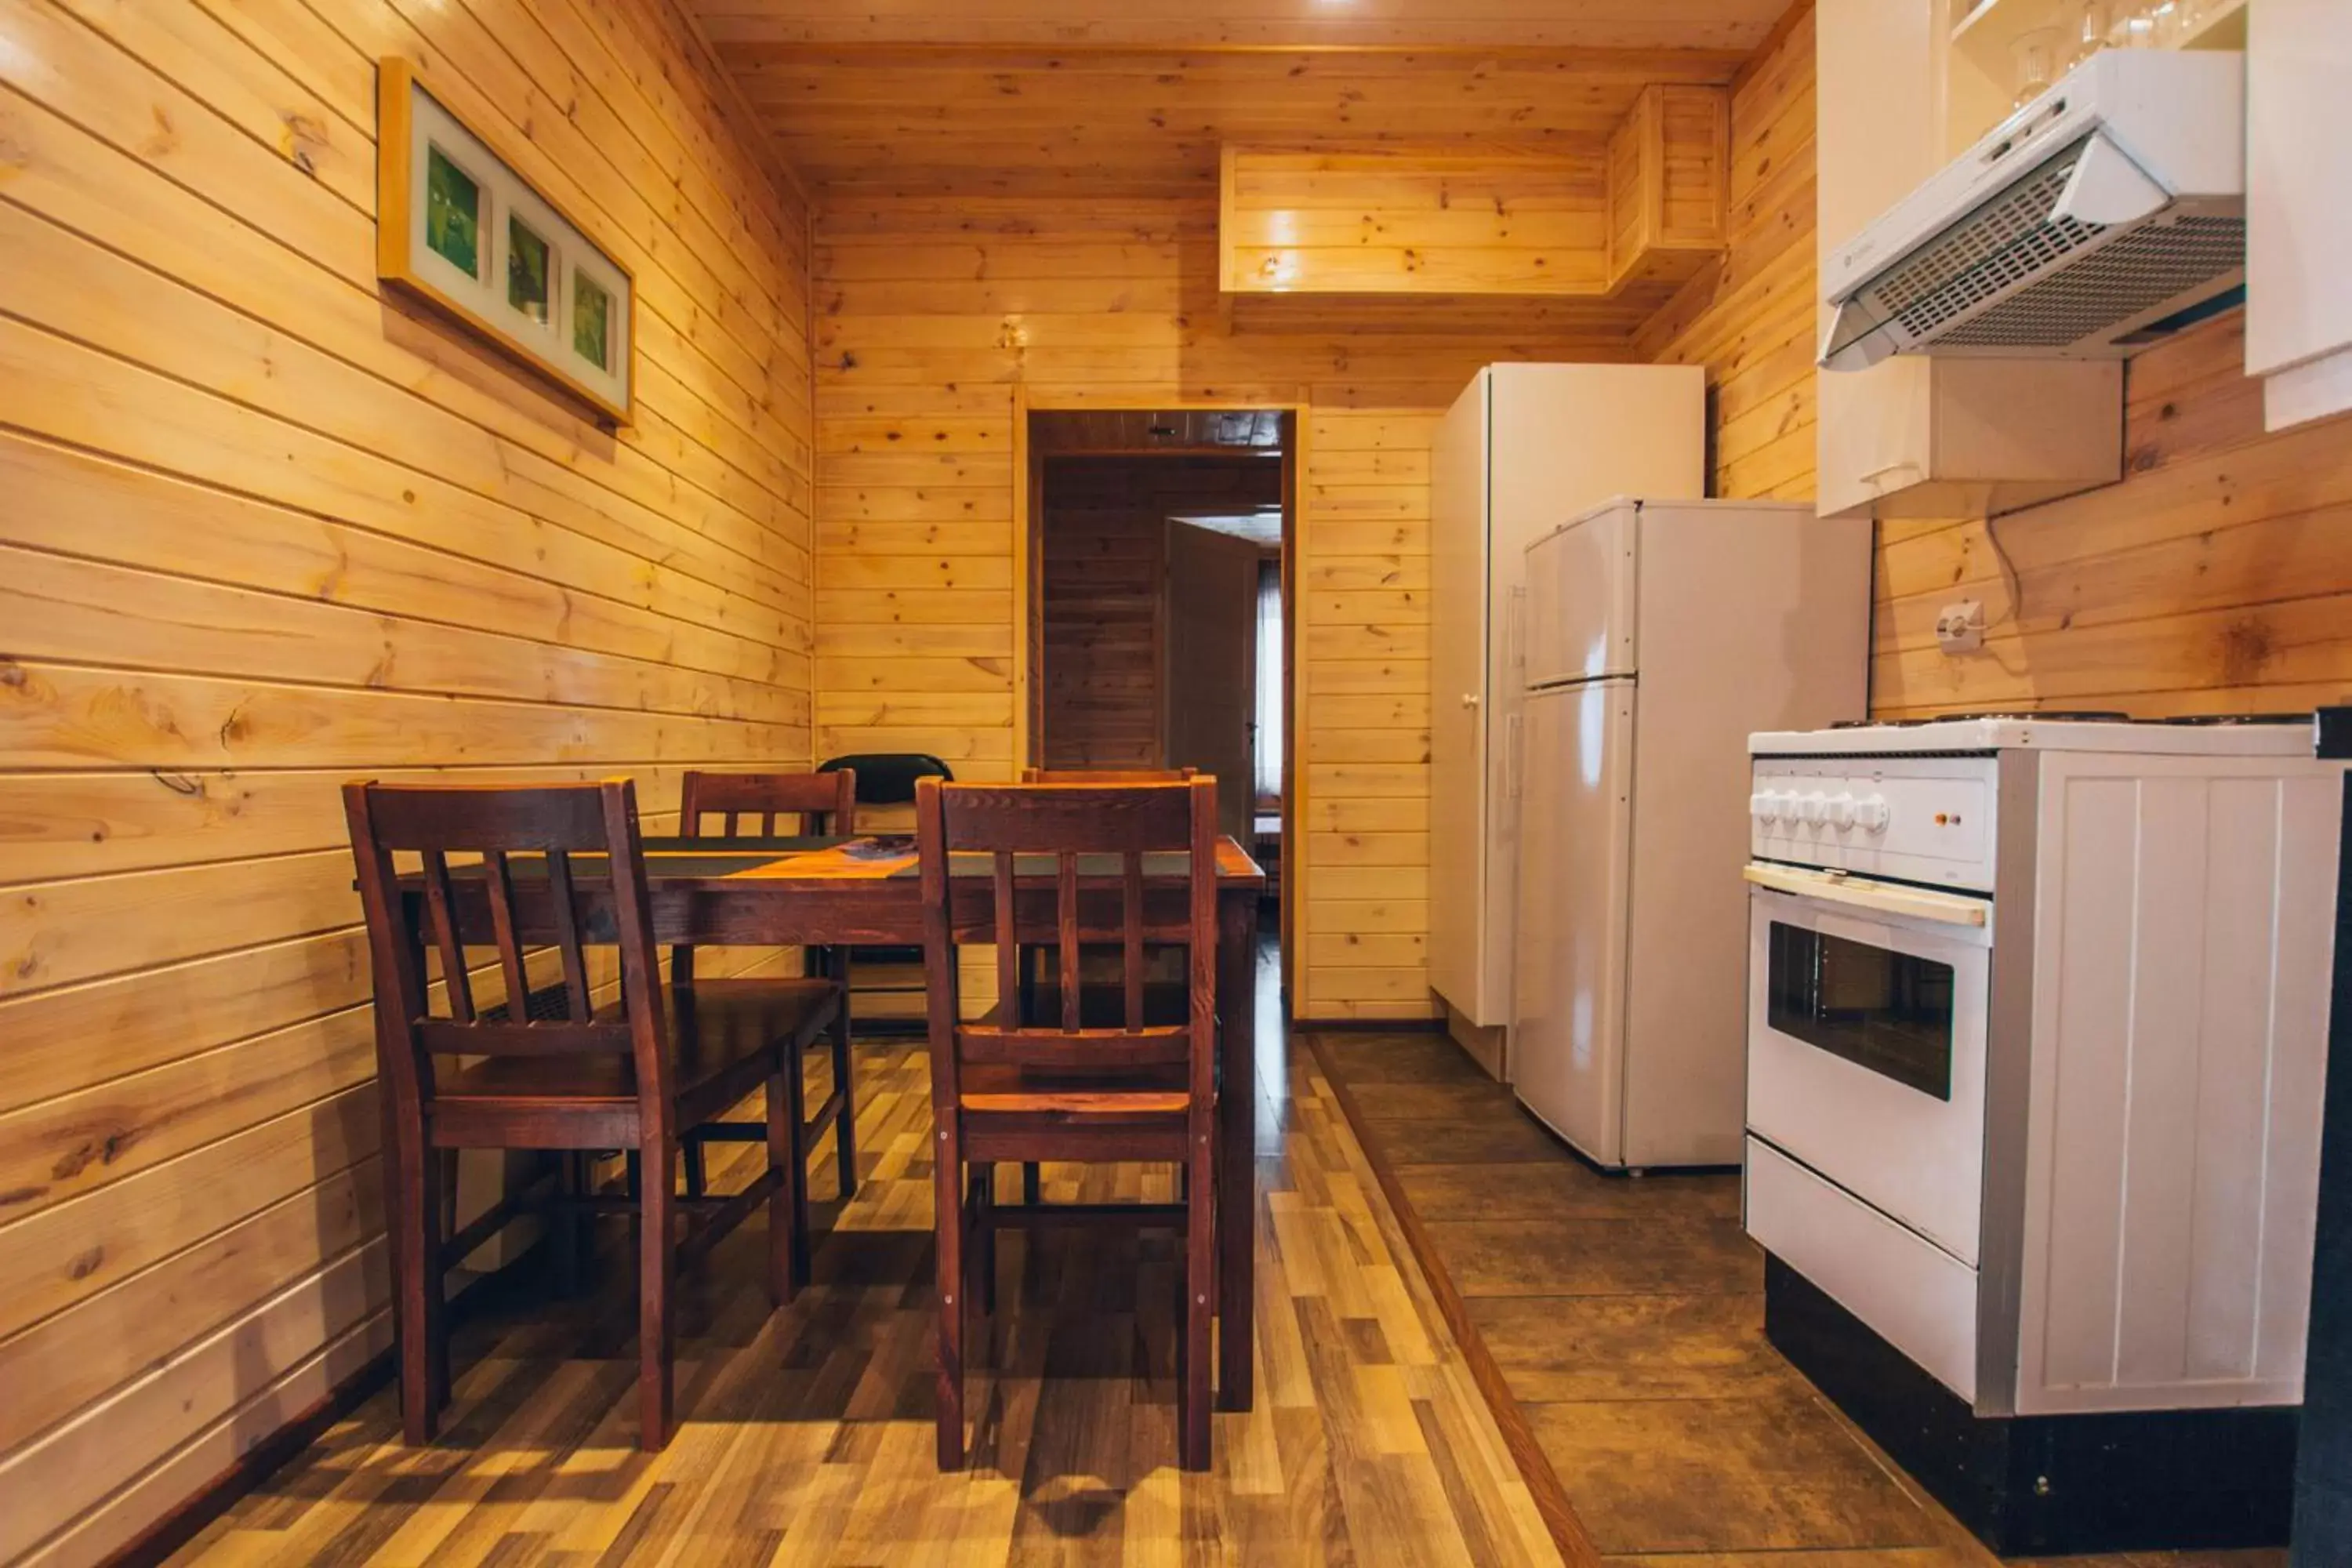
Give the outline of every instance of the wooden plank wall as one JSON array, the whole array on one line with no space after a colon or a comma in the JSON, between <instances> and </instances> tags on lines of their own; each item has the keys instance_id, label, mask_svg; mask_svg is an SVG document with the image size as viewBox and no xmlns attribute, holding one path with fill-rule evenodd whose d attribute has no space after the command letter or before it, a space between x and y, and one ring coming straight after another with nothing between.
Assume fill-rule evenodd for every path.
<instances>
[{"instance_id":1,"label":"wooden plank wall","mask_svg":"<svg viewBox=\"0 0 2352 1568\"><path fill-rule=\"evenodd\" d=\"M810 438L805 209L742 148L760 145L670 0L344 0L331 6L0 0L0 1561L89 1562L176 1506L388 1343L367 969L335 787L352 773L551 779L635 773L653 812L672 811L681 765L802 763L810 750ZM640 419L619 436L378 289L373 266L375 59L397 53L636 273Z\"/></svg>"},{"instance_id":2,"label":"wooden plank wall","mask_svg":"<svg viewBox=\"0 0 2352 1568\"><path fill-rule=\"evenodd\" d=\"M2000 518L1888 523L1879 530L1872 683L1874 710L1897 716L2005 704L2112 708L2145 717L2201 711L2301 710L2352 695L2352 420L2337 419L2272 437L2263 434L2260 387L2242 374L2242 319L2232 313L2133 360L2126 373L2126 479L2119 484ZM1720 268L1699 277L1641 337L1645 357L1709 365L1715 490L1725 496L1811 497L1814 473L1811 18L1805 16L1743 73L1733 93L1732 247ZM1982 653L1947 658L1934 645L1937 607L1958 597L1983 601L1990 627Z\"/></svg>"},{"instance_id":3,"label":"wooden plank wall","mask_svg":"<svg viewBox=\"0 0 2352 1568\"><path fill-rule=\"evenodd\" d=\"M1315 331L1236 328L1220 309L1214 195L1198 198L1105 201L864 196L827 203L817 220L817 744L821 752L922 749L946 756L963 776L1002 777L1013 769L1013 423L1017 386L1043 405L1307 405L1299 546L1304 865L1289 868L1306 899L1297 1009L1306 1017L1426 1017L1428 434L1433 422L1482 363L1624 357L1622 342L1489 331L1373 331L1339 321Z\"/></svg>"},{"instance_id":4,"label":"wooden plank wall","mask_svg":"<svg viewBox=\"0 0 2352 1568\"><path fill-rule=\"evenodd\" d=\"M1273 458L1190 458L1048 459L1039 512L1043 538L1042 757L1053 768L1163 766L1165 739L1162 676L1168 518L1177 514L1245 513L1281 500L1281 463Z\"/></svg>"},{"instance_id":5,"label":"wooden plank wall","mask_svg":"<svg viewBox=\"0 0 2352 1568\"><path fill-rule=\"evenodd\" d=\"M1872 702L1880 713L1906 715L2014 704L2116 710L2144 717L2216 711L2300 711L2352 698L2352 416L2264 436L2260 384L2243 375L2242 312L2234 312L2134 359L2126 370L2126 479L2118 484L1995 519L1882 525L1875 589ZM1984 603L1989 632L1981 652L1948 658L1937 649L1933 628L1937 606L1965 597Z\"/></svg>"},{"instance_id":6,"label":"wooden plank wall","mask_svg":"<svg viewBox=\"0 0 2352 1568\"><path fill-rule=\"evenodd\" d=\"M1709 389L1712 494L1732 498L1811 499L1815 467L1814 32L1809 0L1803 0L1773 43L1745 68L1732 89L1728 248L1721 261L1704 269L1637 335L1637 357L1656 362L1706 365Z\"/></svg>"}]
</instances>

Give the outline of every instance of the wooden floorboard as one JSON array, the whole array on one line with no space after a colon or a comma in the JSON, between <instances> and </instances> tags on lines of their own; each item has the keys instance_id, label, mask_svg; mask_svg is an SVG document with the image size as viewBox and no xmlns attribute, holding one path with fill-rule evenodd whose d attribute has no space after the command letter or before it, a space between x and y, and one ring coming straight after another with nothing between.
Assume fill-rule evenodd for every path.
<instances>
[{"instance_id":1,"label":"wooden floorboard","mask_svg":"<svg viewBox=\"0 0 2352 1568\"><path fill-rule=\"evenodd\" d=\"M1438 1298L1459 1301L1464 1355L1497 1370L1503 1429L1524 1423L1557 1485L1610 1568L1984 1568L1997 1561L1833 1408L1764 1340L1761 1253L1739 1233L1737 1174L1605 1175L1568 1151L1449 1041L1421 1035L1318 1034L1311 1042L1376 1169L1401 1200L1400 1231L1412 1240ZM2063 1559L2070 1568L2284 1568L2284 1552L2133 1553Z\"/></svg>"},{"instance_id":2,"label":"wooden floorboard","mask_svg":"<svg viewBox=\"0 0 2352 1568\"><path fill-rule=\"evenodd\" d=\"M380 1394L231 1509L173 1559L187 1563L795 1564L1532 1564L1557 1562L1546 1528L1326 1081L1303 1051L1292 1056L1261 1006L1258 1400L1254 1411L1215 1417L1213 1471L1194 1477L1176 1468L1173 1311L1179 1262L1170 1237L1058 1232L1003 1237L998 1316L975 1331L969 1398L977 1426L971 1469L942 1478L932 1463L928 1079L919 1047L861 1047L861 1193L844 1209L820 1203L815 1284L783 1312L766 1310L758 1220L727 1239L682 1287L678 1436L659 1457L635 1451L634 1332L623 1227L613 1225L604 1288L588 1299L503 1305L460 1333L446 1435L425 1450L401 1444L395 1399ZM1113 1201L1172 1195L1164 1169L1047 1167L1049 1199ZM818 1167L815 1192L835 1191L830 1166Z\"/></svg>"}]
</instances>

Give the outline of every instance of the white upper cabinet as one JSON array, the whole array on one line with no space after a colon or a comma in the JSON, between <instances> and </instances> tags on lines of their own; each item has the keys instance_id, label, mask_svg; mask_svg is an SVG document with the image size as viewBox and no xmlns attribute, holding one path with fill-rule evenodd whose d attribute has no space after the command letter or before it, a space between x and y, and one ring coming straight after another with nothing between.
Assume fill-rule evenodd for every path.
<instances>
[{"instance_id":1,"label":"white upper cabinet","mask_svg":"<svg viewBox=\"0 0 2352 1568\"><path fill-rule=\"evenodd\" d=\"M1966 517L2009 510L2121 479L2123 366L2116 361L1965 359L1899 356L1863 371L1820 374L1818 384L1818 507L1822 514ZM1950 61L1953 0L1821 0L1817 9L1818 245L1822 259L1915 189L1986 128L1970 121L1980 90L1973 74Z\"/></svg>"},{"instance_id":2,"label":"white upper cabinet","mask_svg":"<svg viewBox=\"0 0 2352 1568\"><path fill-rule=\"evenodd\" d=\"M2247 372L2265 378L2266 426L2273 430L2352 408L2352 0L2249 0L2247 26L2248 237Z\"/></svg>"}]
</instances>

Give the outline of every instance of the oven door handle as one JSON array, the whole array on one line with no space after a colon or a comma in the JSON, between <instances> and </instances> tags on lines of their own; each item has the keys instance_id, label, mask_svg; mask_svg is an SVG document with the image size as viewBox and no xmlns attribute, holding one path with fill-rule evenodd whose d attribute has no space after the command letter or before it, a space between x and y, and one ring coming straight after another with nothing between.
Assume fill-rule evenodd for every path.
<instances>
[{"instance_id":1,"label":"oven door handle","mask_svg":"<svg viewBox=\"0 0 2352 1568\"><path fill-rule=\"evenodd\" d=\"M1751 863L1744 868L1744 878L1751 884L1779 892L1854 907L1878 913L1958 926L1983 928L1988 922L1988 906L1980 900L1785 867Z\"/></svg>"}]
</instances>

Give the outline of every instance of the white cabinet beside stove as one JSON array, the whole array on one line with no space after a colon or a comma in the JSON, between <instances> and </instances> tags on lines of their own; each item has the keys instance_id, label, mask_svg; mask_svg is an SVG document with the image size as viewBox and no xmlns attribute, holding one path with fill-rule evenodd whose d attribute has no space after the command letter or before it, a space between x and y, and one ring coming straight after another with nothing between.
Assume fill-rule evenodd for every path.
<instances>
[{"instance_id":1,"label":"white cabinet beside stove","mask_svg":"<svg viewBox=\"0 0 2352 1568\"><path fill-rule=\"evenodd\" d=\"M2342 786L2340 771L2314 762L2057 752L2041 759L2023 1163L2015 1407L2020 1414L2296 1403L2301 1397L2314 1240Z\"/></svg>"}]
</instances>

